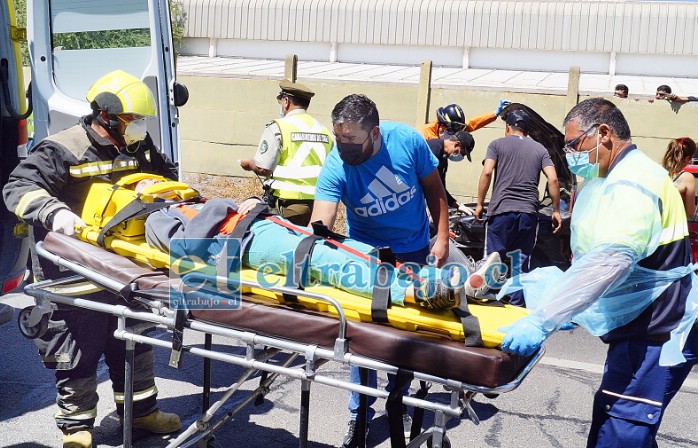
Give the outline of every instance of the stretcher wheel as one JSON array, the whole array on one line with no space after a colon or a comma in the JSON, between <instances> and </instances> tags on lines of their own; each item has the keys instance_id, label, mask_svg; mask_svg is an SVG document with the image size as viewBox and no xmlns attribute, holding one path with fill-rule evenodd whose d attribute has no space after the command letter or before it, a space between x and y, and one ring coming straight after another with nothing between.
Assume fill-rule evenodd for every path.
<instances>
[{"instance_id":1,"label":"stretcher wheel","mask_svg":"<svg viewBox=\"0 0 698 448\"><path fill-rule=\"evenodd\" d=\"M49 316L46 314L42 315L40 321L34 326L29 326L28 323L31 317L32 311L36 312L40 312L40 309L30 306L21 310L18 316L18 323L19 329L23 336L29 339L34 339L39 338L45 334L48 328Z\"/></svg>"},{"instance_id":2,"label":"stretcher wheel","mask_svg":"<svg viewBox=\"0 0 698 448\"><path fill-rule=\"evenodd\" d=\"M442 441L442 448L451 448L451 444L449 438L445 435L444 434ZM427 441L427 446L428 448L432 448L433 444L431 436Z\"/></svg>"}]
</instances>

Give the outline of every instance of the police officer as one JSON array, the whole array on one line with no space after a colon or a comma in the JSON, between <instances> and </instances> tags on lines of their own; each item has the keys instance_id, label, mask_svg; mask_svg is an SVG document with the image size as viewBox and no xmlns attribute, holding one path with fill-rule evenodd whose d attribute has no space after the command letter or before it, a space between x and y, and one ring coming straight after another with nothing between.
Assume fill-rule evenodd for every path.
<instances>
[{"instance_id":1,"label":"police officer","mask_svg":"<svg viewBox=\"0 0 698 448\"><path fill-rule=\"evenodd\" d=\"M86 96L94 113L84 117L73 127L48 137L36 145L28 156L11 174L3 192L6 206L21 219L32 225L33 241L42 241L49 230L69 235L85 225L80 217L84 201L92 184L100 182L112 183L122 176L136 172L147 172L177 179L176 166L157 150L146 130L145 119L156 114L155 100L149 88L137 78L118 69L102 77L91 87ZM58 305L51 317L47 333L35 341L45 367L55 369L58 412L54 418L63 434L63 448L88 448L92 446L92 429L96 418L97 392L97 365L103 355L112 381L118 415L123 415L125 342L112 336L118 323L114 316L70 306ZM154 380L152 346L138 343L135 350L133 426L165 435L181 428L178 415L161 412L156 403L157 391ZM67 276L53 264L37 257L32 250L34 276L39 280L60 278ZM117 297L104 291L95 292L94 286L86 284L86 290L77 293L110 303L117 303ZM80 285L68 285L74 289Z\"/></svg>"},{"instance_id":2,"label":"police officer","mask_svg":"<svg viewBox=\"0 0 698 448\"><path fill-rule=\"evenodd\" d=\"M307 226L311 216L317 178L327 155L332 147L332 135L324 126L306 112L314 93L308 87L285 79L279 83L280 91L276 98L279 103L281 117L269 123L263 133L254 159L243 159L240 163L242 168L270 178L265 184L270 185L273 204L278 208L283 217L296 224Z\"/></svg>"}]
</instances>

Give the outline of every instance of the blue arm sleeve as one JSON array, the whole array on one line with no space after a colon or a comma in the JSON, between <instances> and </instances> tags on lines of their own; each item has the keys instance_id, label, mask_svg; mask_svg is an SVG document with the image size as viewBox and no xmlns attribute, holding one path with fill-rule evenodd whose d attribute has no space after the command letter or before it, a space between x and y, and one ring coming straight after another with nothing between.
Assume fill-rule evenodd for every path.
<instances>
[{"instance_id":1,"label":"blue arm sleeve","mask_svg":"<svg viewBox=\"0 0 698 448\"><path fill-rule=\"evenodd\" d=\"M608 291L624 282L637 262L636 252L624 246L609 245L595 248L578 260L567 270L547 293L548 299L543 301L543 305L529 315L530 320L537 323L548 333L554 331L574 316L587 308Z\"/></svg>"}]
</instances>

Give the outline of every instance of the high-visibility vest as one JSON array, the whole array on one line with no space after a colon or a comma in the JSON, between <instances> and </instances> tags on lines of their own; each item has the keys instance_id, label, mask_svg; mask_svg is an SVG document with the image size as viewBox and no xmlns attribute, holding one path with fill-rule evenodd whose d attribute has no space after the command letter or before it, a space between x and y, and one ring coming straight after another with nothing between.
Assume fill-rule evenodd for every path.
<instances>
[{"instance_id":1,"label":"high-visibility vest","mask_svg":"<svg viewBox=\"0 0 698 448\"><path fill-rule=\"evenodd\" d=\"M292 114L275 121L281 131L282 149L278 164L273 173L274 180L271 186L276 197L283 199L298 199L313 200L315 193L315 186L323 164L332 147L332 137L329 131L321 124L308 114Z\"/></svg>"}]
</instances>

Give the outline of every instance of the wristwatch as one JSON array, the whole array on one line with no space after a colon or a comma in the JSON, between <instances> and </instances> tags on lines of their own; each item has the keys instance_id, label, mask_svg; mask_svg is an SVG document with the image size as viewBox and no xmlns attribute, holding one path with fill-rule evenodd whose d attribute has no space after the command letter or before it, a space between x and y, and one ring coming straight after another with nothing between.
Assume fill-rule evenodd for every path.
<instances>
[{"instance_id":1,"label":"wristwatch","mask_svg":"<svg viewBox=\"0 0 698 448\"><path fill-rule=\"evenodd\" d=\"M48 230L52 230L53 224L54 219L56 214L60 209L54 209L48 213L44 221L44 225Z\"/></svg>"}]
</instances>

